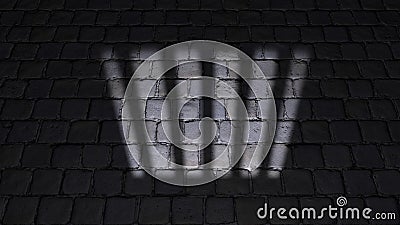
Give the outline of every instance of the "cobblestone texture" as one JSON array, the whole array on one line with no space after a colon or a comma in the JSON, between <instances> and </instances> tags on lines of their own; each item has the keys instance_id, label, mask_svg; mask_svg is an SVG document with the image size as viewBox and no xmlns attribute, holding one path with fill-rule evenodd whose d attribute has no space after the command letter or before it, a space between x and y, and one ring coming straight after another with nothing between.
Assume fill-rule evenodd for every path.
<instances>
[{"instance_id":1,"label":"cobblestone texture","mask_svg":"<svg viewBox=\"0 0 400 225\"><path fill-rule=\"evenodd\" d=\"M256 209L266 202L274 206L312 206L331 203L340 195L348 196L349 205L370 206L380 210L399 213L400 177L399 173L400 111L400 4L398 0L241 0L228 1L214 0L32 0L6 0L0 4L0 224L248 224L283 223L277 220L265 221L255 218ZM208 39L220 41L236 46L251 56L268 76L276 99L278 118L277 130L272 151L260 168L252 173L238 166L223 178L209 184L187 188L173 186L155 180L140 169L129 154L120 127L121 100L130 77L142 60L163 47L177 42L193 39ZM188 64L169 71L153 91L154 98L146 111L155 141L164 144L166 140L157 120L163 97L179 82L191 74L204 74L198 65ZM218 121L220 130L215 141L222 145L227 139L228 118L221 105L201 99L188 103L180 115L187 121L182 126L186 135L195 136L199 133L195 120L210 115ZM259 114L257 104L234 73L228 69L203 65L205 75L218 77L240 90L247 103L252 119L257 120ZM164 145L167 156L176 161L185 159L195 164L208 159L197 154L179 155L176 149ZM190 89L194 95L199 87L194 85ZM362 224L368 221L347 221ZM307 221L287 221L293 224ZM335 224L340 221L326 221ZM399 224L398 220L389 223Z\"/></svg>"}]
</instances>

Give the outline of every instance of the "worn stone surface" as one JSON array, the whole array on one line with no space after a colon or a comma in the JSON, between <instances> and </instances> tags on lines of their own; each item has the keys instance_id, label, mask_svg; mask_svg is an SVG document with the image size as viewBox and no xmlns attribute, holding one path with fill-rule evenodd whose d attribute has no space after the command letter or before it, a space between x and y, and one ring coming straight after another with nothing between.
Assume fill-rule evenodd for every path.
<instances>
[{"instance_id":1,"label":"worn stone surface","mask_svg":"<svg viewBox=\"0 0 400 225\"><path fill-rule=\"evenodd\" d=\"M229 0L179 0L175 1L159 0L6 0L0 4L0 224L282 224L277 218L267 221L255 219L255 210L265 202L272 205L303 206L331 204L339 194L348 197L350 205L365 205L399 213L400 126L400 73L399 0ZM253 58L268 77L276 100L278 122L273 147L259 169L251 173L244 169L249 163L242 161L224 177L214 182L196 187L178 187L156 180L143 171L128 150L121 125L121 109L125 88L135 70L143 60L165 46L192 39L210 39L230 44L240 49ZM234 72L222 66L211 66L205 62L171 68L153 88L146 111L147 123L152 141L162 147L163 154L171 161L180 161L195 165L210 159L220 149L185 154L169 145L159 119L163 99L174 87L191 75L214 76L226 82L242 95L251 118L250 140L256 142L259 134L260 108L253 94ZM230 140L230 118L221 104L201 97L187 103L180 113L183 132L193 138L200 134L198 127L201 117L213 117L219 132L214 141L222 146ZM190 96L201 93L201 82L190 81L187 87ZM344 224L364 224L369 222L350 220Z\"/></svg>"}]
</instances>

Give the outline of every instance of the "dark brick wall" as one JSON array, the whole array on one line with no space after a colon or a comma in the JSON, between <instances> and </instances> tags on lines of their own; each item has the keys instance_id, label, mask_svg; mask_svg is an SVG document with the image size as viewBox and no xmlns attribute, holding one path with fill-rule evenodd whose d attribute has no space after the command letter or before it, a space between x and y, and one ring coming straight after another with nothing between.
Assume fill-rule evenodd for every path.
<instances>
[{"instance_id":1,"label":"dark brick wall","mask_svg":"<svg viewBox=\"0 0 400 225\"><path fill-rule=\"evenodd\" d=\"M400 43L399 38L400 0L239 0L134 0L2 0L0 6L0 224L265 224L255 217L255 212L265 201L274 206L308 206L333 204L338 195L347 196L351 205L368 206L384 211L399 212L400 176L400 122ZM239 167L214 183L188 188L169 185L154 179L141 170L129 155L119 125L121 101L125 87L134 70L146 57L165 46L191 39L207 39L220 41L235 46L249 54L269 76L276 100L279 121L272 152L258 171L251 173ZM236 81L226 71L221 73L234 85ZM267 222L278 223L283 221L272 220ZM361 220L350 223L367 223ZM341 221L327 221L336 224ZM302 221L288 221L295 224ZM384 222L395 224L399 221Z\"/></svg>"}]
</instances>

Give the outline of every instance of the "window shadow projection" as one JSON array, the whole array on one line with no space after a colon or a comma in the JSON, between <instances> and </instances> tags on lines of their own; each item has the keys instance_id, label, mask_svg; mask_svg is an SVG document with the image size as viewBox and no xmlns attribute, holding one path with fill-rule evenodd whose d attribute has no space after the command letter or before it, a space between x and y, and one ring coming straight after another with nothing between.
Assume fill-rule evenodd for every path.
<instances>
[{"instance_id":1,"label":"window shadow projection","mask_svg":"<svg viewBox=\"0 0 400 225\"><path fill-rule=\"evenodd\" d=\"M307 76L307 60L313 57L313 53L308 50L307 46L294 47L285 44L267 43L262 47L261 56L259 49L244 49L246 53L257 62L270 81L273 92L276 99L278 120L274 143L266 159L258 170L251 173L247 171L248 162L253 156L251 144L234 170L221 179L231 179L232 177L244 179L259 178L280 179L280 171L292 162L290 148L285 144L301 141L298 125L289 119L294 119L301 106L296 97L302 96L301 90L307 87L301 87L297 85L295 94L292 83L293 80ZM242 97L248 109L253 110L258 107L256 101L248 101L252 96L251 90L240 82L230 70L203 63L194 66L187 63L189 68L183 69L171 69L156 85L154 95L150 100L146 110L146 117L154 118L158 117L159 110L162 95L170 92L180 81L177 77L182 72L196 73L201 76L211 76L215 73L238 87L238 92ZM128 81L134 71L144 58L134 56L131 61L121 62L117 58L125 58L116 51L113 56L105 61L103 67L103 73L107 80L107 91L113 97L122 98ZM160 130L160 121L150 119L147 123L154 134L154 140L165 147L165 155L170 160L180 164L208 162L218 153L218 149L209 147L196 156L184 155L181 150L165 143L165 137ZM220 106L210 99L202 98L185 105L182 111L192 115L196 112L195 118L209 117L217 118L226 112L220 110ZM114 162L118 161L130 169L129 178L138 179L148 177L139 167L130 154L127 146L118 146L118 153L112 152L115 157ZM196 121L189 119L180 124L186 135L191 122ZM114 105L115 113L121 116L121 105ZM157 51L157 47L149 50L148 55ZM124 136L120 123L119 135ZM258 127L253 127L256 135ZM253 113L257 116L257 112L248 112ZM284 107L290 107L289 111ZM160 185L166 185L156 181ZM145 52L146 48L140 51Z\"/></svg>"},{"instance_id":2,"label":"window shadow projection","mask_svg":"<svg viewBox=\"0 0 400 225\"><path fill-rule=\"evenodd\" d=\"M137 48L133 47L124 49L120 51L115 47L113 52L103 52L102 61L103 59L101 75L103 79L106 79L106 93L108 98L118 100L118 104L115 103L108 106L113 108L114 113L118 119L117 121L112 121L113 125L111 131L107 131L118 137L112 144L114 145L112 149L112 167L125 170L123 193L130 195L152 195L154 190L154 180L152 177L139 167L139 165L133 157L129 150L128 145L131 143L126 143L124 136L123 124L127 125L122 122L122 100L124 97L125 91L131 77L142 61L139 57L139 52ZM146 125L150 125L154 121L146 121Z\"/></svg>"},{"instance_id":3,"label":"window shadow projection","mask_svg":"<svg viewBox=\"0 0 400 225\"><path fill-rule=\"evenodd\" d=\"M261 159L253 159L257 156L254 151L256 142L252 143L250 142L236 168L217 182L235 184L238 177L251 182L253 190L241 190L243 195L244 194L252 191L259 194L282 194L281 177L281 170L292 167L292 155L291 144L301 142L300 129L299 123L295 122L298 113L302 110L301 99L304 96L303 91L307 92L308 87L301 82L296 83L296 90L292 83L308 76L308 63L314 56L313 51L306 45L292 45L285 43L266 43L256 48L251 44L249 49L246 44L238 46L241 49L253 59L254 59L269 80L274 95L277 113L277 120L275 136L273 144L267 156L259 168L250 172L249 168L251 160L263 160ZM241 88L239 90L242 97L242 101L246 103L246 107L256 112L249 111L250 119L250 140L260 140L260 129L257 125L259 107L257 103L254 99L252 91L246 85L240 84ZM238 190L233 190L226 193L234 193ZM247 185L242 182L243 186Z\"/></svg>"},{"instance_id":4,"label":"window shadow projection","mask_svg":"<svg viewBox=\"0 0 400 225\"><path fill-rule=\"evenodd\" d=\"M158 166L168 167L169 165L159 165L157 158L153 159L149 157L145 159L139 153L143 150L147 152L148 148L137 150L134 159L128 146L135 143L125 143L123 126L122 117L122 100L124 96L126 88L134 72L144 60L149 56L164 47L158 44L152 45L142 45L140 51L140 58L135 48L129 49L124 49L123 52L114 49L114 53L104 52L103 61L102 74L107 81L107 93L110 98L121 100L120 104L112 104L108 107L112 107L119 120L114 122L114 130L112 131L115 135L120 137L119 141L113 149L113 166L127 171L125 179L125 193L135 195L170 194L177 194L184 193L184 187L173 186L155 179L143 170L135 159L144 160L147 167ZM146 119L146 127L151 135L152 145L158 145L156 150L169 160L172 158L178 162L184 162L183 155L176 154L171 144L168 143L164 134L158 131L161 125L159 120L162 106L162 96L175 86L179 82L174 78L176 69L175 67L164 75L163 79L158 80L149 97L145 111ZM144 127L140 127L133 130L133 127L129 127L129 136L132 131L137 135L145 131ZM131 91L139 90L135 93L130 93L134 96L139 96L141 87L136 85ZM158 62L156 66L163 67L162 63Z\"/></svg>"},{"instance_id":5,"label":"window shadow projection","mask_svg":"<svg viewBox=\"0 0 400 225\"><path fill-rule=\"evenodd\" d=\"M311 88L306 86L301 82L295 82L308 76L309 60L314 57L314 54L308 46L299 44L293 45L274 43L266 43L263 52L265 61L258 61L264 72L267 73L267 77L271 77L270 83L275 97L277 113L277 126L273 145L265 162L264 167L280 172L284 168L291 167L292 159L292 151L288 145L301 142L301 138L300 125L293 120L299 119L297 116L302 108L301 99L306 89ZM272 178L278 178L280 174L272 172L267 175ZM270 67L275 67L272 71L271 76L268 73Z\"/></svg>"}]
</instances>

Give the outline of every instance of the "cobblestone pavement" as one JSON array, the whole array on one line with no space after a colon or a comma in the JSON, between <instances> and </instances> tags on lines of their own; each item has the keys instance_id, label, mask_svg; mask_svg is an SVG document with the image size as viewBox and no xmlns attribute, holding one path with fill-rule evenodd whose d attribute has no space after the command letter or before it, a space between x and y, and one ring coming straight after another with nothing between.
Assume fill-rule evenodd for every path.
<instances>
[{"instance_id":1,"label":"cobblestone pavement","mask_svg":"<svg viewBox=\"0 0 400 225\"><path fill-rule=\"evenodd\" d=\"M400 1L393 0L133 0L4 0L0 2L0 216L1 224L263 224L284 224L313 223L309 221L258 220L255 212L266 202L273 206L301 207L334 204L338 196L346 196L351 206L370 207L377 211L399 213L400 175L400 43L399 39ZM125 144L119 120L122 97L129 78L142 60L165 46L191 39L206 39L220 41L237 47L251 56L269 77L276 100L279 121L272 150L260 169L250 173L246 170L246 160L242 160L232 172L217 181L197 187L182 187L165 184L147 175L132 159ZM176 153L174 148L163 144L165 137L158 128L156 117L162 102L158 97L165 95L183 77L189 75L213 74L242 90L251 117L257 119L257 103L238 78L228 69L204 64L190 64L170 71L158 84L146 112L154 139L164 148L164 153L173 160L197 163L205 161L204 156ZM222 145L227 136L225 112L221 106L205 99L198 99L186 105L182 113L183 118L211 116L218 121L219 129L216 142ZM390 221L373 221L357 220L341 221L325 219L316 224L399 224L399 219ZM185 120L182 126L187 136L197 136L196 121ZM257 136L257 127L253 127L250 137Z\"/></svg>"}]
</instances>

